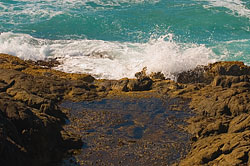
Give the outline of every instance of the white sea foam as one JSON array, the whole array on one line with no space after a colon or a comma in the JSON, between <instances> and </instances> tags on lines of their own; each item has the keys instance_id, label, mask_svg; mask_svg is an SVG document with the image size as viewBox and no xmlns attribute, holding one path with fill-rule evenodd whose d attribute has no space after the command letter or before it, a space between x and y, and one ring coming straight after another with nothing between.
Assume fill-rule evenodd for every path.
<instances>
[{"instance_id":1,"label":"white sea foam","mask_svg":"<svg viewBox=\"0 0 250 166\"><path fill-rule=\"evenodd\" d=\"M173 73L179 72L191 69L199 65L203 65L215 61L215 55L211 49L207 48L203 45L189 44L178 44L172 40L172 34L168 34L157 39L152 39L146 43L129 43L111 42L99 40L52 40L38 39L25 34L3 33L0 36L0 52L14 55L23 59L31 59L35 60L49 58L57 58L62 64L55 69L67 72L89 73L98 78L118 79L124 77L132 78L136 72L141 71L142 68L146 66L148 68L148 72L163 72L168 78L173 78Z\"/></svg>"},{"instance_id":2,"label":"white sea foam","mask_svg":"<svg viewBox=\"0 0 250 166\"><path fill-rule=\"evenodd\" d=\"M250 8L249 10L246 6L246 3L250 3L248 2L244 2L240 0L205 0L209 2L209 5L204 6L207 7L224 7L232 11L234 15L241 16L245 17L250 18Z\"/></svg>"}]
</instances>

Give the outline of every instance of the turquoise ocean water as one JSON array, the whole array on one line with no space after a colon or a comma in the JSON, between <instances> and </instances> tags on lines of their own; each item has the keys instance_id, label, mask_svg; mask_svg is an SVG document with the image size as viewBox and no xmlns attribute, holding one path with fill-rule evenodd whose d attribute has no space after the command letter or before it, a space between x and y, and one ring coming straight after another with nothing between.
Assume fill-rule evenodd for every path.
<instances>
[{"instance_id":1,"label":"turquoise ocean water","mask_svg":"<svg viewBox=\"0 0 250 166\"><path fill-rule=\"evenodd\" d=\"M36 60L50 58L57 58L62 64L56 68L67 72L76 72L89 73L98 78L103 78L116 79L124 77L133 77L134 73L141 70L146 65L149 72L154 71L160 71L170 78L175 73L194 68L196 66L222 60L239 60L250 66L250 0L32 0L0 0L0 53L6 53L20 57L24 59L31 59Z\"/></svg>"}]
</instances>

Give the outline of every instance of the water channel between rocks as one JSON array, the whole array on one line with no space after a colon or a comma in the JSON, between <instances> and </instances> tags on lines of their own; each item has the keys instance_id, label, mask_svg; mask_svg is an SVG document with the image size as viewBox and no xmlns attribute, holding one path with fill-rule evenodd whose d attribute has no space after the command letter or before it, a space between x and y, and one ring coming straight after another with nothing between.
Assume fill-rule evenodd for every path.
<instances>
[{"instance_id":1,"label":"water channel between rocks","mask_svg":"<svg viewBox=\"0 0 250 166\"><path fill-rule=\"evenodd\" d=\"M176 162L187 153L188 149L189 134L183 130L183 129L186 124L184 120L193 115L190 111L187 105L187 102L180 99L173 99L167 98L163 99L151 97L152 98L136 98L122 97L124 98L105 99L94 101L72 102L66 101L61 104L61 107L70 109L69 122L64 128L66 130L82 136L84 144L81 150L81 153L64 161L62 165L105 165L109 166L114 165L138 166L143 165L171 165Z\"/></svg>"}]
</instances>

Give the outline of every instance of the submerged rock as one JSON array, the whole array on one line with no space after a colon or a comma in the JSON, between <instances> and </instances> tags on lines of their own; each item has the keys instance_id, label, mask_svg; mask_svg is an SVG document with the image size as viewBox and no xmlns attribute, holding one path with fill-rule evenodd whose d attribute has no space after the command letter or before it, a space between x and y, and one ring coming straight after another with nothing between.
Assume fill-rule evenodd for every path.
<instances>
[{"instance_id":1,"label":"submerged rock","mask_svg":"<svg viewBox=\"0 0 250 166\"><path fill-rule=\"evenodd\" d=\"M64 127L69 131L76 133L82 136L85 144L80 153L74 156L80 165L119 165L123 166L130 165L142 166L147 165L153 165L157 166L166 165L170 165L177 161L189 151L189 134L182 128L185 124L184 120L193 115L192 114L187 106L187 102L183 103L183 107L177 108L178 103L183 101L179 99L161 98L154 97L152 93L148 92L149 96L139 98L135 96L133 97L130 96L126 97L121 95L117 97L93 101L71 102L69 101L63 102L61 106L70 109L69 120L71 121ZM66 166L68 164L62 164Z\"/></svg>"}]
</instances>

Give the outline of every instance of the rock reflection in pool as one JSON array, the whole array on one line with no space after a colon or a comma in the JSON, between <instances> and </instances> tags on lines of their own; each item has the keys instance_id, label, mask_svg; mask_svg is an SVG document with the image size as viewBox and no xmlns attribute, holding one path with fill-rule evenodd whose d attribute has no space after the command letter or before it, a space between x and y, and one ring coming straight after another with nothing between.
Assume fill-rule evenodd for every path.
<instances>
[{"instance_id":1,"label":"rock reflection in pool","mask_svg":"<svg viewBox=\"0 0 250 166\"><path fill-rule=\"evenodd\" d=\"M189 147L188 146L189 135L184 131L182 129L185 124L184 120L192 115L188 108L187 103L179 99L142 98L120 98L118 99L105 99L98 101L71 102L67 101L61 104L61 107L70 109L70 123L65 126L65 129L75 133L81 135L85 146L79 155L74 156L77 160L78 165L152 165L170 165L176 162L184 155L185 155ZM177 110L176 108L179 108L181 102L182 108Z\"/></svg>"}]
</instances>

